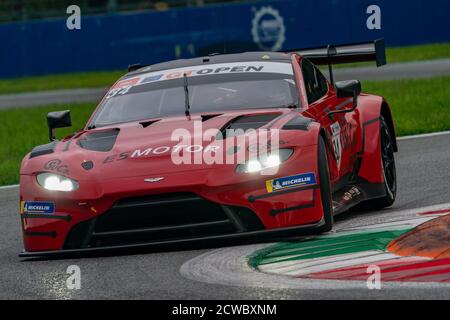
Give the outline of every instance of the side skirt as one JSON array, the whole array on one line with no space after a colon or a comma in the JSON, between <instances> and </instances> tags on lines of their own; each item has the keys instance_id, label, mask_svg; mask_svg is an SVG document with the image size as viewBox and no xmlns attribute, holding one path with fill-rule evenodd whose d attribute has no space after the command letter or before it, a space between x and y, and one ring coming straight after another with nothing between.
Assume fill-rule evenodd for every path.
<instances>
[{"instance_id":1,"label":"side skirt","mask_svg":"<svg viewBox=\"0 0 450 320\"><path fill-rule=\"evenodd\" d=\"M354 183L346 186L333 194L332 198L333 206L333 216L344 212L364 201L377 198L384 197L385 195L385 186L383 183L375 184L360 179Z\"/></svg>"}]
</instances>

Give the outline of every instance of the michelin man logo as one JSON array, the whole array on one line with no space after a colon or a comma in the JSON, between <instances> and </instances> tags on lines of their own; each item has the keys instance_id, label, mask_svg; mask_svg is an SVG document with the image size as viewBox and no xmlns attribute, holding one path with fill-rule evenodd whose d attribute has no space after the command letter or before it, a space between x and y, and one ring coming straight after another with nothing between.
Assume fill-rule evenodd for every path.
<instances>
[{"instance_id":1,"label":"michelin man logo","mask_svg":"<svg viewBox=\"0 0 450 320\"><path fill-rule=\"evenodd\" d=\"M263 7L255 12L255 15L252 22L252 31L253 41L258 45L260 49L270 51L276 51L281 50L283 44L285 40L285 31L286 31L283 18L282 17L277 10L269 6L267 7Z\"/></svg>"}]
</instances>

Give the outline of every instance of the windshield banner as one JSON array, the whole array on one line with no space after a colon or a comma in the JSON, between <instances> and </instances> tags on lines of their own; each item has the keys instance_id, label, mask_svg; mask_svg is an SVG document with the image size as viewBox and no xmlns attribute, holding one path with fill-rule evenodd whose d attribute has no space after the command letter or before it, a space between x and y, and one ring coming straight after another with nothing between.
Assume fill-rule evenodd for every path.
<instances>
[{"instance_id":1,"label":"windshield banner","mask_svg":"<svg viewBox=\"0 0 450 320\"><path fill-rule=\"evenodd\" d=\"M112 89L116 89L133 86L159 81L169 80L181 78L186 74L187 77L200 76L214 75L230 73L275 73L280 74L293 75L293 70L290 63L251 61L249 62L243 62L203 65L181 68L171 69L155 72L151 72L140 74L135 77L128 78L120 81L115 84Z\"/></svg>"}]
</instances>

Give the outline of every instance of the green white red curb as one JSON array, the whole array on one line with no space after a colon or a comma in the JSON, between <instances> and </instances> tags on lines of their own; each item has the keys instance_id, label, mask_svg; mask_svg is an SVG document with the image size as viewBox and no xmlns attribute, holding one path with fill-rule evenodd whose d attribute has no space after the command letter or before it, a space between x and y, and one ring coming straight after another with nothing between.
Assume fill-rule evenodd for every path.
<instances>
[{"instance_id":1,"label":"green white red curb","mask_svg":"<svg viewBox=\"0 0 450 320\"><path fill-rule=\"evenodd\" d=\"M429 263L432 259L420 257L400 257L392 253L381 250L374 243L365 250L354 252L341 252L341 255L324 255L320 257L309 257L301 261L294 259L271 263L259 265L255 268L248 263L257 252L263 252L270 248L281 244L261 244L233 247L210 251L187 262L180 269L180 273L186 278L207 283L247 287L298 289L361 289L368 290L366 281L369 275L361 266L376 264L383 270L390 268L394 271L392 279L383 283L383 289L394 289L417 288L415 289L450 287L450 282L434 282L432 278L425 282L411 282L400 279L396 281L395 277L406 275L411 272L411 268L405 268L404 264L411 264L418 268L425 267L421 263ZM332 240L338 237L359 237L365 234L380 233L385 237L389 235L393 238L420 224L443 214L443 210L450 212L450 203L409 210L396 211L388 210L373 214L362 214L342 221L338 221L335 227L336 232L318 237L322 239ZM429 265L430 271L448 268L448 263L442 265ZM349 281L344 277L340 277L341 272L352 275L354 281ZM379 241L378 245L382 248L389 239ZM338 246L338 250L343 250L342 246Z\"/></svg>"},{"instance_id":2,"label":"green white red curb","mask_svg":"<svg viewBox=\"0 0 450 320\"><path fill-rule=\"evenodd\" d=\"M426 210L411 218L366 226L360 226L350 229L344 229L333 235L312 237L297 241L280 243L257 251L250 255L249 264L257 270L261 272L299 278L351 280L361 280L367 277L367 268L373 265L381 267L384 281L450 282L450 258L436 259L413 256L404 257L387 251L387 246L393 241L422 223L450 213L450 207L446 210L431 212Z\"/></svg>"}]
</instances>

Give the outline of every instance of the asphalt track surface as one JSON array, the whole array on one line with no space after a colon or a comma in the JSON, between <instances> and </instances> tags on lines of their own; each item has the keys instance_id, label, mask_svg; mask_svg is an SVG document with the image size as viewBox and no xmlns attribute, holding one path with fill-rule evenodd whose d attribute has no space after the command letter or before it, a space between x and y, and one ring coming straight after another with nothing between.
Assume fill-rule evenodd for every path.
<instances>
[{"instance_id":1,"label":"asphalt track surface","mask_svg":"<svg viewBox=\"0 0 450 320\"><path fill-rule=\"evenodd\" d=\"M307 288L282 288L275 282L272 286L250 287L208 283L189 279L181 274L180 269L187 262L207 253L214 253L217 249L212 242L209 248L182 248L175 246L164 250L139 252L128 255L50 260L21 260L16 254L22 249L21 230L18 209L18 188L0 188L0 299L105 299L109 298L150 299L327 299L371 299L384 298L395 299L400 298L423 299L450 299L450 286L438 287L424 283L413 287L389 286L381 290L369 290L365 288ZM399 141L400 152L396 155L399 187L398 197L394 207L382 212L395 214L402 210L450 202L450 134ZM337 223L350 227L363 220L379 222L380 212L370 213L345 213L337 218ZM81 290L67 290L66 281L69 276L66 272L69 265L78 265L81 271ZM244 246L233 246L229 250L238 252Z\"/></svg>"},{"instance_id":2,"label":"asphalt track surface","mask_svg":"<svg viewBox=\"0 0 450 320\"><path fill-rule=\"evenodd\" d=\"M391 64L386 65L379 68L371 66L367 67L349 68L335 68L335 80L341 80L355 79L364 80L375 80L373 81L415 78L426 78L446 75L450 74L450 59L440 59L438 60ZM92 102L96 102L100 100L106 92L108 88L95 88L91 89L82 89L60 90L35 92L15 94L0 95L0 109L33 107L45 105L61 104L83 103Z\"/></svg>"}]
</instances>

